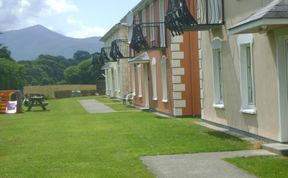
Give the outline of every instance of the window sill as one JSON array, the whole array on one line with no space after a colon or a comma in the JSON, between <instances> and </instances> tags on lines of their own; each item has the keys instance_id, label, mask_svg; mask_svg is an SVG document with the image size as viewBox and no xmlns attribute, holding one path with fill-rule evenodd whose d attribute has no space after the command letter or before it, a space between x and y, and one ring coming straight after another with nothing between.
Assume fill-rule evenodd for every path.
<instances>
[{"instance_id":1,"label":"window sill","mask_svg":"<svg viewBox=\"0 0 288 178\"><path fill-rule=\"evenodd\" d=\"M164 103L168 103L168 99L162 99L163 104Z\"/></svg>"},{"instance_id":2,"label":"window sill","mask_svg":"<svg viewBox=\"0 0 288 178\"><path fill-rule=\"evenodd\" d=\"M256 108L241 108L240 112L241 112L245 114L255 115L257 112L256 113Z\"/></svg>"},{"instance_id":3,"label":"window sill","mask_svg":"<svg viewBox=\"0 0 288 178\"><path fill-rule=\"evenodd\" d=\"M139 99L140 98L144 97L142 95L138 95Z\"/></svg>"},{"instance_id":4,"label":"window sill","mask_svg":"<svg viewBox=\"0 0 288 178\"><path fill-rule=\"evenodd\" d=\"M153 98L153 101L157 101L159 99L157 98Z\"/></svg>"},{"instance_id":5,"label":"window sill","mask_svg":"<svg viewBox=\"0 0 288 178\"><path fill-rule=\"evenodd\" d=\"M219 109L224 109L224 107L225 109L224 104L213 104L213 107Z\"/></svg>"}]
</instances>

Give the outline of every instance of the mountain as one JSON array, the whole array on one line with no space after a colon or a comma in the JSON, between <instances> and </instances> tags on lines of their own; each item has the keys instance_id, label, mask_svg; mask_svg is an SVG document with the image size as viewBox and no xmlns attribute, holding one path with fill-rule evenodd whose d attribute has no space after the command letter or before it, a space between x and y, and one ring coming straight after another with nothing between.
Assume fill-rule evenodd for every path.
<instances>
[{"instance_id":1,"label":"mountain","mask_svg":"<svg viewBox=\"0 0 288 178\"><path fill-rule=\"evenodd\" d=\"M34 26L18 30L3 32L3 34L0 34L0 43L7 47L12 53L11 55L13 59L18 60L32 60L37 58L40 54L58 56L63 56L67 58L72 58L74 53L78 50L82 50L87 51L90 53L99 52L101 47L103 47L103 43L100 41L100 37L93 37L81 39L68 37L65 36L50 30L45 27L40 25Z\"/></svg>"}]
</instances>

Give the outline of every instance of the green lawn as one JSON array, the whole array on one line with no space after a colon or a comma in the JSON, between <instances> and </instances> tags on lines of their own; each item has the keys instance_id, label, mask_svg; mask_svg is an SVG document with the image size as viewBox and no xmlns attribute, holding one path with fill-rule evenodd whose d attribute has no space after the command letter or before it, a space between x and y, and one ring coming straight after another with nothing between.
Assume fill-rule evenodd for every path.
<instances>
[{"instance_id":1,"label":"green lawn","mask_svg":"<svg viewBox=\"0 0 288 178\"><path fill-rule=\"evenodd\" d=\"M224 159L227 161L241 168L246 170L251 173L259 177L264 178L287 178L288 176L288 159L287 157L273 156L258 156L256 157L246 157L230 158Z\"/></svg>"},{"instance_id":2,"label":"green lawn","mask_svg":"<svg viewBox=\"0 0 288 178\"><path fill-rule=\"evenodd\" d=\"M125 112L101 114L89 114L84 111L77 100L78 98L70 98L72 99L49 100L49 111L45 112L38 110L15 115L0 115L0 178L11 177L36 178L54 177L69 178L78 177L82 178L93 177L132 177L153 177L152 173L143 165L139 158L141 155L151 155L185 153L205 152L250 149L251 145L234 137L193 124L198 119L164 119L151 113L143 112ZM97 97L97 99L107 103L103 97ZM117 106L117 101L112 105Z\"/></svg>"}]
</instances>

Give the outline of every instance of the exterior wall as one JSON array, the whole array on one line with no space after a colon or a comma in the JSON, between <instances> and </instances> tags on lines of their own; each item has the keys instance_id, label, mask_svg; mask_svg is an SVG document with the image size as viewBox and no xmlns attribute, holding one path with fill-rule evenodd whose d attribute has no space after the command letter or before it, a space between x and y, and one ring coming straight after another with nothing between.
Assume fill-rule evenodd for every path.
<instances>
[{"instance_id":1,"label":"exterior wall","mask_svg":"<svg viewBox=\"0 0 288 178\"><path fill-rule=\"evenodd\" d=\"M278 124L279 115L278 114L278 102L277 71L276 60L275 41L273 32L269 32L265 34L253 34L253 54L254 80L255 96L257 112L256 114L248 114L240 112L241 104L240 79L240 68L239 49L237 43L237 39L239 35L230 35L227 33L227 29L249 15L256 10L266 6L269 1L263 1L261 0L249 1L225 0L225 17L226 25L206 32L201 32L200 38L200 61L203 74L203 89L201 93L203 93L203 103L202 107L203 111L202 119L221 124L244 131L274 140L278 140L279 129ZM213 58L211 42L216 37L222 39L223 78L224 88L224 108L221 109L213 107Z\"/></svg>"},{"instance_id":2,"label":"exterior wall","mask_svg":"<svg viewBox=\"0 0 288 178\"><path fill-rule=\"evenodd\" d=\"M126 94L131 93L130 80L129 74L130 70L129 69L128 58L122 58L124 59L120 59L116 62L108 62L111 64L109 69L105 70L106 80L106 95L110 97L116 97L122 99ZM112 41L120 39L121 40L127 40L128 38L128 26L124 24L119 23L110 29L101 40L105 42L104 43L106 47L110 47L112 42ZM119 46L121 52L125 57L129 56L129 50L128 45L121 45L123 46ZM112 61L111 57L109 61Z\"/></svg>"},{"instance_id":3,"label":"exterior wall","mask_svg":"<svg viewBox=\"0 0 288 178\"><path fill-rule=\"evenodd\" d=\"M181 117L186 116L198 116L201 114L200 97L199 78L198 47L198 42L197 33L193 32L185 32L183 36L172 37L166 28L166 49L160 49L147 50L147 52L151 61L154 57L156 59L157 77L157 100L153 100L153 87L151 67L151 62L148 64L149 68L149 108L155 111L173 116ZM161 59L164 54L167 58L166 71L167 73L168 101L162 102L162 84L161 63ZM138 86L137 67L135 67L136 95L134 98L134 105L143 106L145 105L144 95L145 87L144 78L142 78L142 84L143 98L138 98ZM155 22L159 22L159 0L154 0L154 10ZM149 4L145 5L146 11L146 22L149 23L150 16L149 9ZM164 1L165 11L166 13L168 6L168 1ZM147 28L147 41L149 41L150 34L150 30ZM191 3L191 8L193 8L193 3ZM135 14L139 14L137 11Z\"/></svg>"}]
</instances>

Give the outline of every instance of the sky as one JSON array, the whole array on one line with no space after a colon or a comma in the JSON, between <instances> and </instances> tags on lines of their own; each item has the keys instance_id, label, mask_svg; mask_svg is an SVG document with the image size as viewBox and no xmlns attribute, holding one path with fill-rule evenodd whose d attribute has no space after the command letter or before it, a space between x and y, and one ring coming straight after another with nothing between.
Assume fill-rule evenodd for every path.
<instances>
[{"instance_id":1,"label":"sky","mask_svg":"<svg viewBox=\"0 0 288 178\"><path fill-rule=\"evenodd\" d=\"M119 0L121 1L113 0L0 0L0 31L6 31L19 29L40 24L52 30L67 36L77 38L84 38L94 36L102 36L114 25L120 21L120 19L126 15L128 11L132 9L141 0Z\"/></svg>"}]
</instances>

